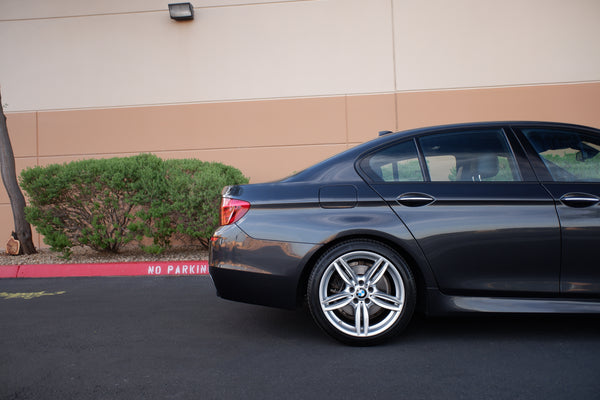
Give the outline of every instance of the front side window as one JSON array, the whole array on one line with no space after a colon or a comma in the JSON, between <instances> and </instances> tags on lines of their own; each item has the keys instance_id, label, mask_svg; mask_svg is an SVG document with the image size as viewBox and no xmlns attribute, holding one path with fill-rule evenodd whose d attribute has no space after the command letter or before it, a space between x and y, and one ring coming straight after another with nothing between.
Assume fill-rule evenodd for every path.
<instances>
[{"instance_id":1,"label":"front side window","mask_svg":"<svg viewBox=\"0 0 600 400\"><path fill-rule=\"evenodd\" d=\"M575 132L532 128L522 130L524 135L531 143L555 181L562 182L582 181L593 182L600 182L600 138L590 136Z\"/></svg>"},{"instance_id":2,"label":"front side window","mask_svg":"<svg viewBox=\"0 0 600 400\"><path fill-rule=\"evenodd\" d=\"M378 151L361 161L361 169L375 182L381 183L400 182L418 182L424 180L419 161L416 147L413 141L408 141L396 144Z\"/></svg>"},{"instance_id":3,"label":"front side window","mask_svg":"<svg viewBox=\"0 0 600 400\"><path fill-rule=\"evenodd\" d=\"M460 132L452 132L429 135L420 139L420 143L424 155L431 180L439 182L487 182L494 181L498 182L517 181L521 180L515 160L505 136L501 128Z\"/></svg>"}]
</instances>

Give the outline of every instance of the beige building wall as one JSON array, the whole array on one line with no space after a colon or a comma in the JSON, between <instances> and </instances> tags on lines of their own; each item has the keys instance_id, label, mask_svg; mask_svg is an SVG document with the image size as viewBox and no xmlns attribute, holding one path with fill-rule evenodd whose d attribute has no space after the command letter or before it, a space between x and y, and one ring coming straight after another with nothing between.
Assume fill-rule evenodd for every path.
<instances>
[{"instance_id":1,"label":"beige building wall","mask_svg":"<svg viewBox=\"0 0 600 400\"><path fill-rule=\"evenodd\" d=\"M97 10L101 2L61 1L57 12L45 15L46 5L35 6L37 18L0 21L0 34L15 39L4 42L6 54L15 56L15 62L0 64L0 78L10 111L27 111L169 104L205 101L222 101L334 95L354 93L390 92L394 90L393 39L391 24L391 4L389 0L312 0L273 2L237 1L241 5L197 7L194 21L177 22L169 18L166 2L137 3L139 11L123 11L126 1L111 0ZM78 16L54 17L60 11L74 4ZM22 4L22 0L3 0L0 4L0 19L11 13L2 9L6 1ZM35 5L54 2L47 0L24 0ZM115 12L110 12L108 7L112 2Z\"/></svg>"},{"instance_id":2,"label":"beige building wall","mask_svg":"<svg viewBox=\"0 0 600 400\"><path fill-rule=\"evenodd\" d=\"M85 158L124 156L148 151L165 158L194 158L228 163L241 169L254 182L279 179L349 147L376 137L378 130L397 130L429 125L482 120L549 120L584 124L600 128L600 4L597 0L506 0L409 1L405 0L195 0L195 20L177 23L168 17L167 4L156 0L108 0L100 2L69 0L4 0L0 2L0 36L5 38L0 69L0 84L18 169ZM4 190L0 190L0 249L13 228L9 200Z\"/></svg>"}]
</instances>

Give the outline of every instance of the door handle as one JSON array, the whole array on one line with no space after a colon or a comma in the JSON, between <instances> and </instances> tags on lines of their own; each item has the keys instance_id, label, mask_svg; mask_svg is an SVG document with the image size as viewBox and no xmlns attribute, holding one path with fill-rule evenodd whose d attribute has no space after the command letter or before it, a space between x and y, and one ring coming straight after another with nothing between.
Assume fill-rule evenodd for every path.
<instances>
[{"instance_id":1,"label":"door handle","mask_svg":"<svg viewBox=\"0 0 600 400\"><path fill-rule=\"evenodd\" d=\"M579 208L590 207L595 205L600 202L600 198L596 196L590 194L582 193L567 193L560 198L560 201L567 206L572 207Z\"/></svg>"},{"instance_id":2,"label":"door handle","mask_svg":"<svg viewBox=\"0 0 600 400\"><path fill-rule=\"evenodd\" d=\"M409 207L418 207L428 205L434 202L435 198L427 194L419 193L407 193L399 196L396 200L399 204Z\"/></svg>"}]
</instances>

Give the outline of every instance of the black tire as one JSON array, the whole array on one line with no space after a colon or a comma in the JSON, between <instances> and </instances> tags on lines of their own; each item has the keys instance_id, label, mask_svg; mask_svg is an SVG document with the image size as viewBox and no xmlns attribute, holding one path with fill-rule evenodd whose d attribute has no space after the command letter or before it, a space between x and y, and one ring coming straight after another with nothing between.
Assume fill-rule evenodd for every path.
<instances>
[{"instance_id":1,"label":"black tire","mask_svg":"<svg viewBox=\"0 0 600 400\"><path fill-rule=\"evenodd\" d=\"M401 332L411 320L416 305L416 285L412 272L402 257L389 246L370 240L356 239L340 243L327 251L320 257L312 271L308 280L307 299L311 314L316 323L328 334L337 340L349 345L364 346L377 344L394 336Z\"/></svg>"}]
</instances>

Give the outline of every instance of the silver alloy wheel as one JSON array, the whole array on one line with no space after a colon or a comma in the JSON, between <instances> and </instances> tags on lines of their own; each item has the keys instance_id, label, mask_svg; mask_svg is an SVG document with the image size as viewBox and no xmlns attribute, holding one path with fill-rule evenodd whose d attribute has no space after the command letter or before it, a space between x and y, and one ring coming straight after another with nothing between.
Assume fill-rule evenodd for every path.
<instances>
[{"instance_id":1,"label":"silver alloy wheel","mask_svg":"<svg viewBox=\"0 0 600 400\"><path fill-rule=\"evenodd\" d=\"M347 335L355 337L370 337L378 335L393 327L403 311L405 299L405 289L403 280L397 268L386 258L376 253L369 251L354 251L342 255L329 264L325 271L319 284L319 299L322 312L335 329Z\"/></svg>"}]
</instances>

